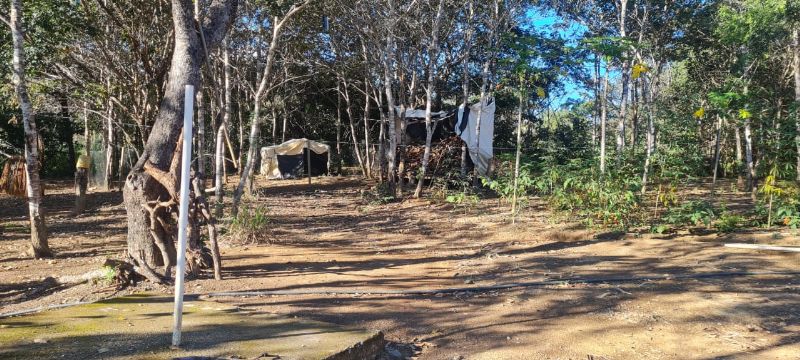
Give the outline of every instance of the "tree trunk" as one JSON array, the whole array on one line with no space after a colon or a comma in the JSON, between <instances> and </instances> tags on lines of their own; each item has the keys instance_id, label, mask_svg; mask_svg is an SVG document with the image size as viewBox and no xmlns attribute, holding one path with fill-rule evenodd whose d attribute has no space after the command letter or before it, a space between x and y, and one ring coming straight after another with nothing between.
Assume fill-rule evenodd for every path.
<instances>
[{"instance_id":1,"label":"tree trunk","mask_svg":"<svg viewBox=\"0 0 800 360\"><path fill-rule=\"evenodd\" d=\"M77 160L75 148L73 140L74 132L71 115L70 115L68 99L66 95L62 95L60 99L61 111L61 117L60 121L64 127L60 131L61 138L65 145L67 146L68 158L69 163L75 165Z\"/></svg>"},{"instance_id":2,"label":"tree trunk","mask_svg":"<svg viewBox=\"0 0 800 360\"><path fill-rule=\"evenodd\" d=\"M353 143L354 154L358 163L359 167L362 171L362 175L366 176L367 172L364 163L360 150L358 142L357 134L355 128L354 117L352 111L352 105L348 90L349 86L348 82L342 76L341 80L342 84L342 94L344 98L345 102L345 110L348 117L351 136Z\"/></svg>"},{"instance_id":3,"label":"tree trunk","mask_svg":"<svg viewBox=\"0 0 800 360\"><path fill-rule=\"evenodd\" d=\"M282 125L282 137L281 141L284 142L286 141L287 128L288 122L288 112L285 108L283 112Z\"/></svg>"},{"instance_id":4,"label":"tree trunk","mask_svg":"<svg viewBox=\"0 0 800 360\"><path fill-rule=\"evenodd\" d=\"M717 114L717 119L715 141L715 145L714 160L712 182L711 193L713 194L715 190L716 183L718 171L720 156L720 145L721 141L722 125L723 121L721 116Z\"/></svg>"},{"instance_id":5,"label":"tree trunk","mask_svg":"<svg viewBox=\"0 0 800 360\"><path fill-rule=\"evenodd\" d=\"M89 125L88 102L84 100L83 104L84 132L84 152L87 157L91 160L91 133Z\"/></svg>"},{"instance_id":6,"label":"tree trunk","mask_svg":"<svg viewBox=\"0 0 800 360\"><path fill-rule=\"evenodd\" d=\"M271 116L272 122L272 140L273 144L277 144L277 113L276 108L278 107L274 104L273 103L270 107Z\"/></svg>"},{"instance_id":7,"label":"tree trunk","mask_svg":"<svg viewBox=\"0 0 800 360\"><path fill-rule=\"evenodd\" d=\"M623 55L621 72L621 97L619 115L617 126L616 145L616 166L618 169L621 165L623 152L625 147L625 124L627 112L627 100L629 88L630 70L630 62L624 56L628 53L623 50ZM627 35L626 27L627 7L627 0L620 0L618 9L619 31L620 37L624 39Z\"/></svg>"},{"instance_id":8,"label":"tree trunk","mask_svg":"<svg viewBox=\"0 0 800 360\"><path fill-rule=\"evenodd\" d=\"M113 123L114 111L114 107L109 95L106 107L107 112L106 116L104 129L106 133L104 134L105 152L104 181L104 186L106 191L110 190L112 186L113 178L114 145L114 128ZM110 95L111 87L110 78L107 81L107 88Z\"/></svg>"},{"instance_id":9,"label":"tree trunk","mask_svg":"<svg viewBox=\"0 0 800 360\"><path fill-rule=\"evenodd\" d=\"M473 33L472 26L472 20L474 16L473 0L468 0L467 5L467 23L465 33L465 38L464 42L465 50L464 58L462 60L462 104L466 110L469 105L468 103L469 91L469 57ZM466 143L462 141L461 152L461 175L466 176L468 172L468 151Z\"/></svg>"},{"instance_id":10,"label":"tree trunk","mask_svg":"<svg viewBox=\"0 0 800 360\"><path fill-rule=\"evenodd\" d=\"M642 91L641 95L644 105L645 115L647 119L646 147L645 162L643 171L641 195L645 195L648 179L649 171L651 164L651 159L655 149L655 125L652 113L653 87L646 80L642 80ZM657 78L658 74L654 77Z\"/></svg>"},{"instance_id":11,"label":"tree trunk","mask_svg":"<svg viewBox=\"0 0 800 360\"><path fill-rule=\"evenodd\" d=\"M755 202L757 188L755 167L753 160L753 145L750 118L745 119L744 127L745 143L745 155L747 174L747 190L751 192L751 197Z\"/></svg>"},{"instance_id":12,"label":"tree trunk","mask_svg":"<svg viewBox=\"0 0 800 360\"><path fill-rule=\"evenodd\" d=\"M337 99L337 108L336 106L337 116L335 121L336 135L337 173L341 174L342 161L341 142L341 105L341 101L340 84L337 78L337 93L336 91Z\"/></svg>"},{"instance_id":13,"label":"tree trunk","mask_svg":"<svg viewBox=\"0 0 800 360\"><path fill-rule=\"evenodd\" d=\"M126 145L123 143L120 147L120 154L117 173L118 179L118 191L122 191L124 184L124 168L126 157Z\"/></svg>"},{"instance_id":14,"label":"tree trunk","mask_svg":"<svg viewBox=\"0 0 800 360\"><path fill-rule=\"evenodd\" d=\"M793 32L793 56L795 91L795 123L796 131L795 140L797 156L796 163L796 180L800 183L800 25L795 25Z\"/></svg>"},{"instance_id":15,"label":"tree trunk","mask_svg":"<svg viewBox=\"0 0 800 360\"><path fill-rule=\"evenodd\" d=\"M225 138L232 113L232 102L231 71L228 44L226 40L223 45L224 86L224 110L222 122L217 130L216 138L215 155L215 216L220 219L223 215L225 183L223 176L225 171L224 144ZM233 154L231 151L231 157L233 158Z\"/></svg>"},{"instance_id":16,"label":"tree trunk","mask_svg":"<svg viewBox=\"0 0 800 360\"><path fill-rule=\"evenodd\" d=\"M609 71L608 61L606 63L601 102L600 127L600 175L604 177L606 170L606 132L608 105L608 93Z\"/></svg>"},{"instance_id":17,"label":"tree trunk","mask_svg":"<svg viewBox=\"0 0 800 360\"><path fill-rule=\"evenodd\" d=\"M599 142L599 137L598 132L600 113L600 66L599 57L597 53L594 54L593 75L593 92L594 98L592 130L592 147L597 146Z\"/></svg>"},{"instance_id":18,"label":"tree trunk","mask_svg":"<svg viewBox=\"0 0 800 360\"><path fill-rule=\"evenodd\" d=\"M518 108L516 132L516 148L514 172L512 204L511 214L512 218L512 224L515 223L516 215L518 210L517 205L518 197L519 173L521 156L522 140L522 124L524 107L525 97L523 90L519 89L518 102L519 100ZM521 75L519 87L524 87L523 81L525 80Z\"/></svg>"},{"instance_id":19,"label":"tree trunk","mask_svg":"<svg viewBox=\"0 0 800 360\"><path fill-rule=\"evenodd\" d=\"M372 178L372 165L370 157L370 134L369 117L371 105L369 93L369 83L368 78L364 78L364 92L365 96L364 113L363 117L364 121L364 153L365 167L366 171L365 176L368 178Z\"/></svg>"},{"instance_id":20,"label":"tree trunk","mask_svg":"<svg viewBox=\"0 0 800 360\"><path fill-rule=\"evenodd\" d=\"M378 154L377 159L379 167L379 182L383 183L384 179L384 175L386 171L386 155L385 151L386 129L386 119L382 110L383 102L383 94L379 89L375 91L377 94L377 105L379 112L380 124L379 124L378 147Z\"/></svg>"},{"instance_id":21,"label":"tree trunk","mask_svg":"<svg viewBox=\"0 0 800 360\"><path fill-rule=\"evenodd\" d=\"M243 173L244 168L243 164L244 146L244 118L242 114L242 107L241 103L242 97L242 93L241 88L238 92L239 96L237 97L240 101L237 107L238 129L238 141L237 170L237 174L241 176Z\"/></svg>"},{"instance_id":22,"label":"tree trunk","mask_svg":"<svg viewBox=\"0 0 800 360\"><path fill-rule=\"evenodd\" d=\"M76 198L75 202L75 206L73 210L73 215L81 215L85 209L86 205L87 198L88 178L88 169L80 167L76 169L74 181Z\"/></svg>"},{"instance_id":23,"label":"tree trunk","mask_svg":"<svg viewBox=\"0 0 800 360\"><path fill-rule=\"evenodd\" d=\"M196 175L201 183L202 188L205 188L206 170L206 161L205 157L206 141L205 121L206 113L205 99L203 87L203 78L201 75L200 85L197 89L196 96L196 106L197 110L196 115L196 128L197 126L196 135L196 142L197 146L196 150L197 162L197 173Z\"/></svg>"},{"instance_id":24,"label":"tree trunk","mask_svg":"<svg viewBox=\"0 0 800 360\"><path fill-rule=\"evenodd\" d=\"M632 114L631 115L631 124L630 139L629 139L631 155L634 155L638 143L637 143L639 128L638 124L639 116L639 101L640 103L639 95L639 85L640 79L632 80L632 84L630 94L631 99L630 100L631 105L630 106Z\"/></svg>"},{"instance_id":25,"label":"tree trunk","mask_svg":"<svg viewBox=\"0 0 800 360\"><path fill-rule=\"evenodd\" d=\"M31 255L35 258L53 257L53 254L48 245L48 233L42 208L41 210L42 192L39 175L40 168L38 142L38 132L31 102L29 98L25 76L25 57L23 41L23 25L21 0L11 0L10 18L13 46L13 82L22 113L25 137L26 185L31 233Z\"/></svg>"},{"instance_id":26,"label":"tree trunk","mask_svg":"<svg viewBox=\"0 0 800 360\"><path fill-rule=\"evenodd\" d=\"M185 89L185 85L200 86L200 68L205 59L205 53L196 26L192 0L172 0L172 16L175 38L170 69L162 101L142 155L129 173L123 193L128 222L128 257L141 274L156 282L161 282L170 277L170 271L175 259L175 247L172 239L177 230L169 217L168 209L174 207L178 200L181 136ZM238 0L219 0L213 2L211 14L200 26L207 48L213 49L220 43L235 16ZM192 200L197 209L190 220L190 234L196 233L203 208L207 206L202 192L194 191ZM187 265L191 270L198 261L199 250L195 241L190 241ZM206 217L211 243L215 244L214 217ZM156 273L153 268L164 266L163 274Z\"/></svg>"},{"instance_id":27,"label":"tree trunk","mask_svg":"<svg viewBox=\"0 0 800 360\"><path fill-rule=\"evenodd\" d=\"M495 55L495 48L500 18L500 0L494 0L493 15L491 20L492 24L488 27L489 47L489 52L483 64L481 72L481 81L479 106L476 116L477 120L475 129L476 147L475 151L478 152L480 147L480 143L481 123L483 108L486 104L488 99L489 71ZM491 164L489 164L489 168L486 169L487 174L479 174L477 165L475 168L475 176L473 180L473 186L480 187L480 175L489 175Z\"/></svg>"},{"instance_id":28,"label":"tree trunk","mask_svg":"<svg viewBox=\"0 0 800 360\"><path fill-rule=\"evenodd\" d=\"M742 176L743 154L742 148L742 144L739 126L735 126L734 131L735 131L736 153L736 161L737 183L737 187L741 188L744 187L744 180Z\"/></svg>"},{"instance_id":29,"label":"tree trunk","mask_svg":"<svg viewBox=\"0 0 800 360\"><path fill-rule=\"evenodd\" d=\"M392 88L391 66L393 62L394 50L393 36L391 33L386 35L386 49L383 67L384 67L384 87L387 105L387 115L389 144L389 148L386 154L387 166L387 175L390 191L394 196L396 189L397 174L396 167L396 161L398 138L395 110L394 108L395 104ZM389 0L391 6L393 10L393 1ZM393 16L393 11L389 16Z\"/></svg>"},{"instance_id":30,"label":"tree trunk","mask_svg":"<svg viewBox=\"0 0 800 360\"><path fill-rule=\"evenodd\" d=\"M426 131L426 140L422 162L417 181L417 185L414 194L414 198L419 198L424 185L426 173L430 158L432 138L435 127L432 122L432 98L434 83L434 76L436 61L438 56L439 28L443 11L444 4L444 0L440 0L431 33L431 41L428 50L427 84L425 89L426 97L425 119Z\"/></svg>"},{"instance_id":31,"label":"tree trunk","mask_svg":"<svg viewBox=\"0 0 800 360\"><path fill-rule=\"evenodd\" d=\"M307 4L311 0L308 0L298 5L293 5L280 20L276 15L273 19L273 29L271 42L267 54L266 63L257 89L254 96L254 107L249 138L247 162L242 172L239 183L235 191L232 206L232 213L235 217L238 213L238 206L240 202L246 186L248 191L252 190L252 179L256 156L259 150L260 120L260 103L267 90L267 85L271 78L274 59L277 46L283 26L290 19ZM285 120L284 118L284 138L285 136Z\"/></svg>"}]
</instances>

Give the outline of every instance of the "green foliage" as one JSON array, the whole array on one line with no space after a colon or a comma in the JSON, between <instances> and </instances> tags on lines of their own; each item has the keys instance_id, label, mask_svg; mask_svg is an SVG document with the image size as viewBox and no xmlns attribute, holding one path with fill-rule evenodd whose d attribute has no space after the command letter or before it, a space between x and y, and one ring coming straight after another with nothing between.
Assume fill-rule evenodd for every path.
<instances>
[{"instance_id":1,"label":"green foliage","mask_svg":"<svg viewBox=\"0 0 800 360\"><path fill-rule=\"evenodd\" d=\"M786 226L796 230L800 224L800 188L795 182L783 181L765 181L765 183L759 191L766 195L760 199L752 214L754 226L763 226L768 227L773 225ZM772 206L770 207L769 195L772 194ZM772 180L768 175L768 180Z\"/></svg>"},{"instance_id":2,"label":"green foliage","mask_svg":"<svg viewBox=\"0 0 800 360\"><path fill-rule=\"evenodd\" d=\"M228 237L238 243L252 244L269 243L273 241L268 228L271 222L268 209L262 205L256 205L254 206L243 206L237 215L230 222Z\"/></svg>"},{"instance_id":3,"label":"green foliage","mask_svg":"<svg viewBox=\"0 0 800 360\"><path fill-rule=\"evenodd\" d=\"M744 224L746 219L743 216L726 211L722 211L718 219L714 224L714 228L718 230L719 232L728 233L735 231L741 227Z\"/></svg>"},{"instance_id":4,"label":"green foliage","mask_svg":"<svg viewBox=\"0 0 800 360\"><path fill-rule=\"evenodd\" d=\"M370 205L379 205L386 204L392 202L396 200L395 195L392 191L388 183L380 183L368 190L363 190L361 193L361 200L364 201Z\"/></svg>"},{"instance_id":5,"label":"green foliage","mask_svg":"<svg viewBox=\"0 0 800 360\"><path fill-rule=\"evenodd\" d=\"M113 284L117 275L117 271L114 267L105 265L107 266L103 266L102 271L103 271L102 280L105 284Z\"/></svg>"},{"instance_id":6,"label":"green foliage","mask_svg":"<svg viewBox=\"0 0 800 360\"><path fill-rule=\"evenodd\" d=\"M563 166L552 166L546 168L534 183L539 192L547 196L552 207L570 214L580 216L588 225L618 228L624 229L628 227L642 222L641 203L638 194L640 183L637 177L625 176L609 177L605 179L596 178L595 166L586 166L592 164L577 160Z\"/></svg>"},{"instance_id":7,"label":"green foliage","mask_svg":"<svg viewBox=\"0 0 800 360\"><path fill-rule=\"evenodd\" d=\"M661 223L672 225L686 225L695 226L704 225L708 228L717 217L714 207L709 202L702 200L696 200L683 203L677 207L669 209L665 215L661 219Z\"/></svg>"},{"instance_id":8,"label":"green foliage","mask_svg":"<svg viewBox=\"0 0 800 360\"><path fill-rule=\"evenodd\" d=\"M445 201L456 206L456 207L461 208L464 212L466 214L471 211L474 207L478 205L479 199L477 195L463 191L461 192L454 192L446 196Z\"/></svg>"},{"instance_id":9,"label":"green foliage","mask_svg":"<svg viewBox=\"0 0 800 360\"><path fill-rule=\"evenodd\" d=\"M491 179L485 178L481 178L483 186L488 188L493 191L504 201L508 203L511 201L515 191L514 180L514 160L510 159L501 162L496 172L496 176ZM534 188L535 181L531 173L531 166L527 165L521 165L516 187L516 192L518 199L523 205L526 200L528 192Z\"/></svg>"},{"instance_id":10,"label":"green foliage","mask_svg":"<svg viewBox=\"0 0 800 360\"><path fill-rule=\"evenodd\" d=\"M778 224L789 227L793 229L797 229L800 222L800 212L797 207L798 206L791 204L783 203L776 207L775 214L775 218L779 221Z\"/></svg>"}]
</instances>

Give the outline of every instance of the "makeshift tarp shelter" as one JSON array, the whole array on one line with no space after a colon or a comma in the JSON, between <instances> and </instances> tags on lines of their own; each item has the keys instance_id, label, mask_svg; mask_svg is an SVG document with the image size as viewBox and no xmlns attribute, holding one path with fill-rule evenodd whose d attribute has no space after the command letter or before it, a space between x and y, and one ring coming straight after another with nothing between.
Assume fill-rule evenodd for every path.
<instances>
[{"instance_id":1,"label":"makeshift tarp shelter","mask_svg":"<svg viewBox=\"0 0 800 360\"><path fill-rule=\"evenodd\" d=\"M487 175L490 168L491 161L493 157L493 144L495 104L493 100L488 100L481 109L480 103L473 104L465 108L462 104L458 111L458 119L455 126L456 133L464 140L467 145L470 157L480 175ZM480 134L477 134L478 116L480 112Z\"/></svg>"},{"instance_id":2,"label":"makeshift tarp shelter","mask_svg":"<svg viewBox=\"0 0 800 360\"><path fill-rule=\"evenodd\" d=\"M425 109L407 109L405 112L406 127L405 132L408 137L410 143L415 143L424 144L427 132L425 121ZM433 132L432 141L436 142L446 138L453 134L453 123L445 120L451 118L452 112L441 111L439 112L432 112L431 116L433 124ZM395 107L395 113L398 117L401 114L400 107Z\"/></svg>"},{"instance_id":3,"label":"makeshift tarp shelter","mask_svg":"<svg viewBox=\"0 0 800 360\"><path fill-rule=\"evenodd\" d=\"M261 168L260 173L270 179L282 179L307 176L310 168L311 176L317 176L329 173L330 157L330 146L319 142L303 138L301 139L293 139L278 145L264 147L260 150L261 160ZM308 162L310 158L310 167Z\"/></svg>"}]
</instances>

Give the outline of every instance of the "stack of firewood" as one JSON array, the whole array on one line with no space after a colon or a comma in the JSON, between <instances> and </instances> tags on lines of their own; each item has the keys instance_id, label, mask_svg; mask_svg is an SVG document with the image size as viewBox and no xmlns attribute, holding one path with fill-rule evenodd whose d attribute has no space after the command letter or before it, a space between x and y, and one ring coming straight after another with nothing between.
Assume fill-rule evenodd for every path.
<instances>
[{"instance_id":1,"label":"stack of firewood","mask_svg":"<svg viewBox=\"0 0 800 360\"><path fill-rule=\"evenodd\" d=\"M432 144L428 168L428 174L439 175L460 169L461 159L461 149L463 142L457 135L443 139L436 143ZM422 165L425 147L424 145L410 145L405 148L404 157L405 155L405 169L404 176L412 176L418 172Z\"/></svg>"},{"instance_id":2,"label":"stack of firewood","mask_svg":"<svg viewBox=\"0 0 800 360\"><path fill-rule=\"evenodd\" d=\"M23 156L12 156L6 161L0 179L0 190L10 195L22 198L26 196L26 183L25 160Z\"/></svg>"}]
</instances>

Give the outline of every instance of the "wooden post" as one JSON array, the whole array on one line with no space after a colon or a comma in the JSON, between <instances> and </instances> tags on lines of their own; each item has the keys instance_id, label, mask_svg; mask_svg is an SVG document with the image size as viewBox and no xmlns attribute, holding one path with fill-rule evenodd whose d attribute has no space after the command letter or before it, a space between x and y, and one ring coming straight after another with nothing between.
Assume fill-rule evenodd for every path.
<instances>
[{"instance_id":1,"label":"wooden post","mask_svg":"<svg viewBox=\"0 0 800 360\"><path fill-rule=\"evenodd\" d=\"M311 185L311 175L312 177L311 170L311 150L309 146L309 140L306 140L305 147L306 147L307 155L306 160L307 164L308 180L308 184Z\"/></svg>"},{"instance_id":2,"label":"wooden post","mask_svg":"<svg viewBox=\"0 0 800 360\"><path fill-rule=\"evenodd\" d=\"M74 216L82 214L85 209L87 193L88 181L89 157L85 155L80 155L76 164L75 180L75 195L76 193L75 207L73 211Z\"/></svg>"}]
</instances>

